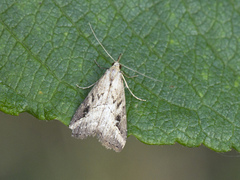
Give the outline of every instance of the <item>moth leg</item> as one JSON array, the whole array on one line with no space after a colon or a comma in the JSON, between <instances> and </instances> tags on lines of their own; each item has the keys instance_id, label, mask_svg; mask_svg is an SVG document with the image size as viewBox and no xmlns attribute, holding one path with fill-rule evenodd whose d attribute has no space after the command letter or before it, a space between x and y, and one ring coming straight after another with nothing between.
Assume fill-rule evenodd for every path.
<instances>
[{"instance_id":1,"label":"moth leg","mask_svg":"<svg viewBox=\"0 0 240 180\"><path fill-rule=\"evenodd\" d=\"M126 86L131 94L132 94L132 96L141 101L146 101L146 100L139 98L135 95L133 93L130 89L123 75L121 74Z\"/></svg>"},{"instance_id":2,"label":"moth leg","mask_svg":"<svg viewBox=\"0 0 240 180\"><path fill-rule=\"evenodd\" d=\"M130 76L126 75L126 72L125 74L122 70L121 73L128 78L133 78L138 77L138 75Z\"/></svg>"},{"instance_id":3,"label":"moth leg","mask_svg":"<svg viewBox=\"0 0 240 180\"><path fill-rule=\"evenodd\" d=\"M83 89L87 89L95 85L98 81L94 83L89 86L85 87L82 87L77 84L76 85L78 88Z\"/></svg>"}]
</instances>

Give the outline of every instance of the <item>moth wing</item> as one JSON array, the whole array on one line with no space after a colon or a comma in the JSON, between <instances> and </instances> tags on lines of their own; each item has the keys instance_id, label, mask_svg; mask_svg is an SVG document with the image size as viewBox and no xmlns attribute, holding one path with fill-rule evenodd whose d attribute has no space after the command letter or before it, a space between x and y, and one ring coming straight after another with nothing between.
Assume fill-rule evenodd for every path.
<instances>
[{"instance_id":1,"label":"moth wing","mask_svg":"<svg viewBox=\"0 0 240 180\"><path fill-rule=\"evenodd\" d=\"M97 128L99 133L97 133L99 139L105 147L112 149L113 149L118 152L122 150L125 145L127 136L127 127L126 108L126 104L124 86L122 79L122 75L120 71L118 73L109 85L109 89L107 98L105 104L103 104L104 108L103 107L103 112L100 118L98 127Z\"/></svg>"},{"instance_id":2,"label":"moth wing","mask_svg":"<svg viewBox=\"0 0 240 180\"><path fill-rule=\"evenodd\" d=\"M98 125L101 108L102 101L106 101L107 97L108 86L107 84L109 83L108 74L109 74L108 69L106 72L99 80L88 94L88 95L85 99L81 104L75 113L69 125L69 128L72 129L72 136L82 139L86 138L88 136L95 136L96 134L96 130ZM101 85L106 84L105 87Z\"/></svg>"}]
</instances>

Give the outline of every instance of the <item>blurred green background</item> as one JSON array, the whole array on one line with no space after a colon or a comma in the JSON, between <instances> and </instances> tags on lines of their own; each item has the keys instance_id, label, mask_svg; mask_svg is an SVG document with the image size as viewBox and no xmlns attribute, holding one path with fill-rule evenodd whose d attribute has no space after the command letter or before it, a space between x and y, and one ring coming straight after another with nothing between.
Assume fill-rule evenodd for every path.
<instances>
[{"instance_id":1,"label":"blurred green background","mask_svg":"<svg viewBox=\"0 0 240 180\"><path fill-rule=\"evenodd\" d=\"M26 113L24 113L19 116L12 116L0 112L0 142L1 146L0 151L0 180L45 180L60 179L58 180L91 179L117 180L136 179L142 180L149 179L182 179L186 180L191 179L198 180L229 179L234 180L240 179L240 155L235 151L227 153L218 153L210 150L203 146L196 148L188 148L181 145L177 144L171 146L167 145L158 146L148 145L139 142L135 137L131 136L127 139L127 144L121 153L117 153L111 150L106 149L94 138L89 138L85 140L79 140L72 138L70 129L58 121L41 121Z\"/></svg>"}]
</instances>

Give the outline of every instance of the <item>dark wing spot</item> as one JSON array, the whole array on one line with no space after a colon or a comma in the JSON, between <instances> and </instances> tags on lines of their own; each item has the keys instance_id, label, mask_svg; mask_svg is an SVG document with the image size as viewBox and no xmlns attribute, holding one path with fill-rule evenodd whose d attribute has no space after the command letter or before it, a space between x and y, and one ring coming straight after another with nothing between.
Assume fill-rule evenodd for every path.
<instances>
[{"instance_id":1,"label":"dark wing spot","mask_svg":"<svg viewBox=\"0 0 240 180\"><path fill-rule=\"evenodd\" d=\"M93 93L91 94L92 98L92 102L94 102L94 97Z\"/></svg>"},{"instance_id":2,"label":"dark wing spot","mask_svg":"<svg viewBox=\"0 0 240 180\"><path fill-rule=\"evenodd\" d=\"M118 128L120 130L118 126L121 120L121 116L119 115L116 116L116 122L117 120L116 125Z\"/></svg>"},{"instance_id":3,"label":"dark wing spot","mask_svg":"<svg viewBox=\"0 0 240 180\"><path fill-rule=\"evenodd\" d=\"M118 109L122 102L122 100L118 103L117 104L117 109Z\"/></svg>"},{"instance_id":4,"label":"dark wing spot","mask_svg":"<svg viewBox=\"0 0 240 180\"><path fill-rule=\"evenodd\" d=\"M116 116L116 121L120 122L121 120L121 116L119 115Z\"/></svg>"},{"instance_id":5,"label":"dark wing spot","mask_svg":"<svg viewBox=\"0 0 240 180\"><path fill-rule=\"evenodd\" d=\"M112 94L113 104L117 101L116 100Z\"/></svg>"},{"instance_id":6,"label":"dark wing spot","mask_svg":"<svg viewBox=\"0 0 240 180\"><path fill-rule=\"evenodd\" d=\"M100 99L102 95L103 97L104 93L100 93L102 94L97 94L98 99Z\"/></svg>"},{"instance_id":7,"label":"dark wing spot","mask_svg":"<svg viewBox=\"0 0 240 180\"><path fill-rule=\"evenodd\" d=\"M83 117L87 116L86 115L89 111L89 105L85 107L83 111Z\"/></svg>"}]
</instances>

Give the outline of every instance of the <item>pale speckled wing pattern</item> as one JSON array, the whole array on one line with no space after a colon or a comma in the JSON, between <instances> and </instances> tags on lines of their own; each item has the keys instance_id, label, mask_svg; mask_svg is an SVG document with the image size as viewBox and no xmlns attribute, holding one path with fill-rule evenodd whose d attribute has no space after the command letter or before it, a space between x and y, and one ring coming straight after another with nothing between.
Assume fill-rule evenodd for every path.
<instances>
[{"instance_id":1,"label":"pale speckled wing pattern","mask_svg":"<svg viewBox=\"0 0 240 180\"><path fill-rule=\"evenodd\" d=\"M119 66L121 65L116 61L111 68L107 70L103 76L99 80L91 90L86 98L79 107L73 117L68 128L72 129L72 136L82 139L86 138L88 136L93 136L97 135L100 142L107 148L115 150L117 152L121 151L125 145L127 136L127 129L126 106L124 84L122 79L122 75Z\"/></svg>"}]
</instances>

